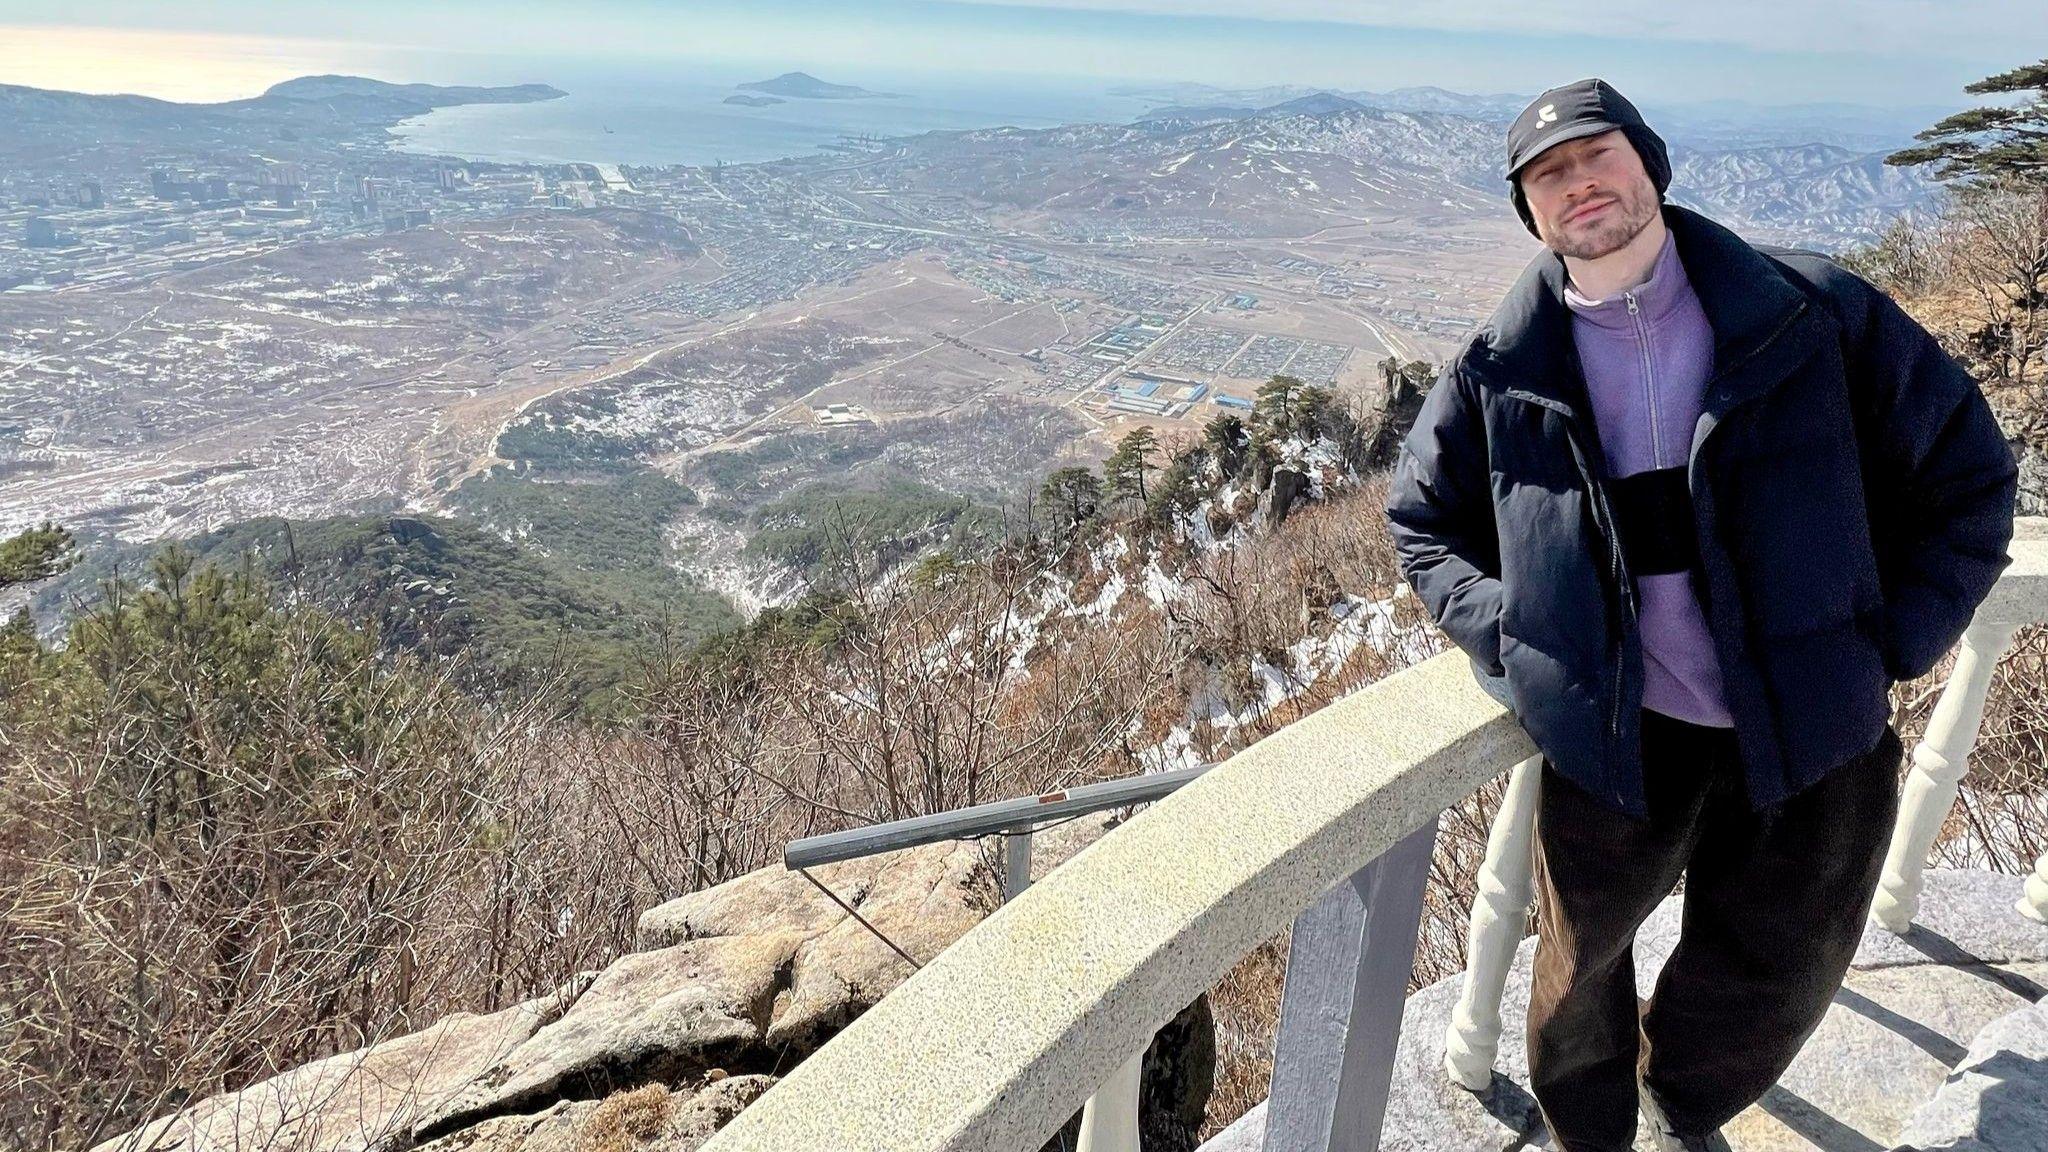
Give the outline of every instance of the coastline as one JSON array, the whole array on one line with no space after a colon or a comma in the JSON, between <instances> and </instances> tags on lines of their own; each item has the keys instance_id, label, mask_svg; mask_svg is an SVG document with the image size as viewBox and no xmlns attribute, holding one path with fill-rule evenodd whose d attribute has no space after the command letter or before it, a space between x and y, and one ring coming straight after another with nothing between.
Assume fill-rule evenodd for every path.
<instances>
[{"instance_id":1,"label":"coastline","mask_svg":"<svg viewBox=\"0 0 2048 1152\"><path fill-rule=\"evenodd\" d=\"M478 104L439 108L390 126L387 143L394 151L483 162L532 165L609 163L641 167L764 163L829 155L848 138L901 139L933 133L1011 126L1032 129L1083 123L1126 123L1153 102L1094 91L1062 92L959 88L897 94L897 99L785 99L779 104L754 106L724 102L738 87L706 80L669 84L575 83L563 99L523 104Z\"/></svg>"}]
</instances>

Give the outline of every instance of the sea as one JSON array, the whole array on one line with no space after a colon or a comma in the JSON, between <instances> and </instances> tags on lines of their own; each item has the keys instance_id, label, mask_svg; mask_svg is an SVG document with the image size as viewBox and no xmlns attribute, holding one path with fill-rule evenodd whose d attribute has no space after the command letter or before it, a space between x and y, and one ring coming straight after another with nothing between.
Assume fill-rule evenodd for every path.
<instances>
[{"instance_id":1,"label":"sea","mask_svg":"<svg viewBox=\"0 0 2048 1152\"><path fill-rule=\"evenodd\" d=\"M784 103L753 107L725 103L743 81L768 79L773 73L685 69L604 69L521 77L567 90L567 97L534 103L465 105L440 109L394 126L395 146L406 151L497 162L686 165L756 162L816 154L851 137L897 137L936 131L1009 126L1039 128L1078 123L1127 123L1159 101L1112 93L1113 83L1009 75L995 79L937 74L869 78L816 73L822 80L897 94L894 98L786 99Z\"/></svg>"}]
</instances>

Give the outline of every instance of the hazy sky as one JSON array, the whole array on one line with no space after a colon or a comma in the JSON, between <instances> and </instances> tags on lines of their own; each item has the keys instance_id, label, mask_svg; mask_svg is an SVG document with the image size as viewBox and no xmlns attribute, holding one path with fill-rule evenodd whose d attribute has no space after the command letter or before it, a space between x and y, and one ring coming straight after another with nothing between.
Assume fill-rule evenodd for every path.
<instances>
[{"instance_id":1,"label":"hazy sky","mask_svg":"<svg viewBox=\"0 0 2048 1152\"><path fill-rule=\"evenodd\" d=\"M711 64L812 71L832 80L876 82L918 71L1056 74L1092 80L1186 80L1228 85L1283 83L1378 89L1430 83L1462 91L1529 93L1582 76L1602 75L1641 102L1726 98L1761 103L1841 100L1867 104L1968 106L1963 84L2048 56L2048 5L2039 0L1654 0L1471 0L1032 0L994 4L973 0L710 0L676 3L624 0L539 4L502 0L356 0L320 4L231 0L196 4L113 0L0 0L0 83L205 100L252 95L277 80L310 72L353 71L394 80L501 82L550 79L550 63L565 69L612 61L638 68Z\"/></svg>"}]
</instances>

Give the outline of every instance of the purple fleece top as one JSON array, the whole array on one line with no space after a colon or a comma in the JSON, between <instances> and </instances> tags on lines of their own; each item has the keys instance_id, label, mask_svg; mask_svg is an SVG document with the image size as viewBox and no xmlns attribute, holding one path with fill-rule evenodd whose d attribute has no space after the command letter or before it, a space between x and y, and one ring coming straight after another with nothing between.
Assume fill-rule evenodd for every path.
<instances>
[{"instance_id":1,"label":"purple fleece top","mask_svg":"<svg viewBox=\"0 0 2048 1152\"><path fill-rule=\"evenodd\" d=\"M1668 233L1645 282L1600 301L1586 298L1567 282L1564 298L1573 315L1573 337L1586 377L1595 423L1610 473L1615 476L1687 464L1705 383L1713 369L1714 334L1678 257L1673 236ZM1729 727L1734 723L1723 698L1721 672L1707 623L1685 571L1637 577L1645 677L1643 703L1646 708L1698 724Z\"/></svg>"}]
</instances>

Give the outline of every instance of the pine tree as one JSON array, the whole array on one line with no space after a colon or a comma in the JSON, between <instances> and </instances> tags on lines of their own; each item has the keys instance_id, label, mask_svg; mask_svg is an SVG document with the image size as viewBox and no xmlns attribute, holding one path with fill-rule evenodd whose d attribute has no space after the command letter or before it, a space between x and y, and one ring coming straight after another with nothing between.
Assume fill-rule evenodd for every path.
<instances>
[{"instance_id":1,"label":"pine tree","mask_svg":"<svg viewBox=\"0 0 2048 1152\"><path fill-rule=\"evenodd\" d=\"M1168 525L1177 517L1193 511L1201 501L1200 477L1206 450L1198 446L1176 454L1162 470L1147 502L1147 518L1155 525Z\"/></svg>"},{"instance_id":2,"label":"pine tree","mask_svg":"<svg viewBox=\"0 0 2048 1152\"><path fill-rule=\"evenodd\" d=\"M1204 428L1203 444L1217 462L1222 476L1226 478L1234 477L1242 466L1249 444L1249 437L1243 421L1234 414L1226 412L1213 417Z\"/></svg>"},{"instance_id":3,"label":"pine tree","mask_svg":"<svg viewBox=\"0 0 2048 1152\"><path fill-rule=\"evenodd\" d=\"M1143 504L1147 499L1146 473L1151 466L1150 457L1157 447L1157 437L1149 427L1140 425L1124 436L1104 465L1104 472L1111 494L1118 499L1133 500Z\"/></svg>"},{"instance_id":4,"label":"pine tree","mask_svg":"<svg viewBox=\"0 0 2048 1152\"><path fill-rule=\"evenodd\" d=\"M71 566L76 560L72 537L67 530L46 521L41 527L29 529L0 542L0 589L39 581L57 575Z\"/></svg>"},{"instance_id":5,"label":"pine tree","mask_svg":"<svg viewBox=\"0 0 2048 1152\"><path fill-rule=\"evenodd\" d=\"M1328 388L1314 385L1304 385L1296 389L1293 400L1293 427L1304 436L1312 436L1323 432L1325 421L1334 409L1334 396Z\"/></svg>"},{"instance_id":6,"label":"pine tree","mask_svg":"<svg viewBox=\"0 0 2048 1152\"><path fill-rule=\"evenodd\" d=\"M1064 536L1093 517L1099 508L1102 495L1102 484L1090 469L1084 466L1069 466L1051 472L1041 485L1039 496L1057 531Z\"/></svg>"},{"instance_id":7,"label":"pine tree","mask_svg":"<svg viewBox=\"0 0 2048 1152\"><path fill-rule=\"evenodd\" d=\"M1302 381L1290 375L1280 374L1274 376L1256 391L1253 412L1254 433L1272 440L1284 439L1296 430L1296 392L1304 386Z\"/></svg>"},{"instance_id":8,"label":"pine tree","mask_svg":"<svg viewBox=\"0 0 2048 1152\"><path fill-rule=\"evenodd\" d=\"M1973 94L2034 92L2036 98L2017 107L1993 106L1974 108L1950 116L1914 136L1927 143L1887 155L1885 163L1896 167L1939 163L1932 176L1940 181L1954 181L1964 189L2014 182L2048 186L2048 58L1967 85L1964 90Z\"/></svg>"}]
</instances>

